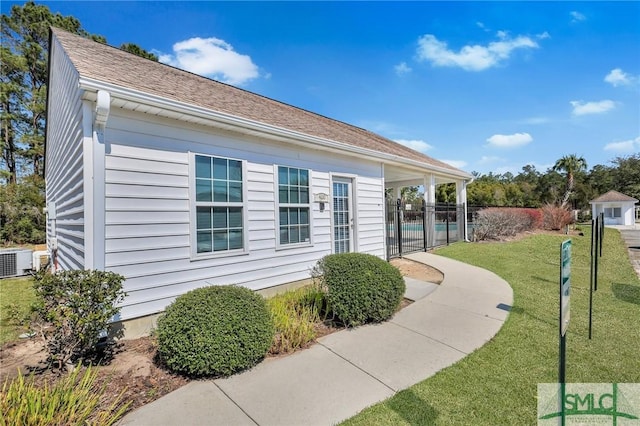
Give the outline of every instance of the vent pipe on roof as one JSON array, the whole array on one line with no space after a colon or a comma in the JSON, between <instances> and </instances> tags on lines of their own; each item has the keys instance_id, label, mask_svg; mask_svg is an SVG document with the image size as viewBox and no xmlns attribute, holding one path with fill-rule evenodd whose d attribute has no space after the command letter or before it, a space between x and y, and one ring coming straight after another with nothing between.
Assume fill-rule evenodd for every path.
<instances>
[{"instance_id":1,"label":"vent pipe on roof","mask_svg":"<svg viewBox=\"0 0 640 426\"><path fill-rule=\"evenodd\" d=\"M99 131L103 131L107 121L109 115L110 109L110 95L108 91L98 90L96 103L95 110L95 129Z\"/></svg>"}]
</instances>

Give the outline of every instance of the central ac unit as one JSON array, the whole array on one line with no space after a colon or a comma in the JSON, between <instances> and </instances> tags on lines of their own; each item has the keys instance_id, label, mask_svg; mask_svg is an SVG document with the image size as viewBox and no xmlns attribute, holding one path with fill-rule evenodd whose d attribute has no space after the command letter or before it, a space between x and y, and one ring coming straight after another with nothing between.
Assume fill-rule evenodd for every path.
<instances>
[{"instance_id":1,"label":"central ac unit","mask_svg":"<svg viewBox=\"0 0 640 426\"><path fill-rule=\"evenodd\" d=\"M32 250L24 249L7 249L5 250L0 250L0 278L14 277L18 276L27 275L32 269Z\"/></svg>"}]
</instances>

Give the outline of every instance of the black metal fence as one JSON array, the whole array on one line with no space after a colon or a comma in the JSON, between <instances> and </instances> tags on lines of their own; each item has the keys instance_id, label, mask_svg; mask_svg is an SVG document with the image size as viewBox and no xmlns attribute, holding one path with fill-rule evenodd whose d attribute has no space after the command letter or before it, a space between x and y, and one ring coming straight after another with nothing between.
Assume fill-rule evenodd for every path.
<instances>
[{"instance_id":1,"label":"black metal fence","mask_svg":"<svg viewBox=\"0 0 640 426\"><path fill-rule=\"evenodd\" d=\"M464 228L464 204L459 205L446 203L439 203L433 204L424 202L408 203L399 200L387 200L386 215L387 258L401 257L406 254L421 251L426 251L436 246L447 245L452 242L464 240L467 232Z\"/></svg>"}]
</instances>

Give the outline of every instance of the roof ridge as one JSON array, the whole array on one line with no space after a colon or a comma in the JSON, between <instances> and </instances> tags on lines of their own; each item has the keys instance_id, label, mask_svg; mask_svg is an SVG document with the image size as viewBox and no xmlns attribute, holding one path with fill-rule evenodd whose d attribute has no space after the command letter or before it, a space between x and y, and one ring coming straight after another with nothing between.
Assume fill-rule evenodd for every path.
<instances>
[{"instance_id":1,"label":"roof ridge","mask_svg":"<svg viewBox=\"0 0 640 426\"><path fill-rule=\"evenodd\" d=\"M164 63L135 55L110 45L91 40L56 27L51 27L52 32L73 64L80 76L185 104L195 106L310 136L364 149L413 161L454 172L468 174L463 171L366 129L241 88Z\"/></svg>"}]
</instances>

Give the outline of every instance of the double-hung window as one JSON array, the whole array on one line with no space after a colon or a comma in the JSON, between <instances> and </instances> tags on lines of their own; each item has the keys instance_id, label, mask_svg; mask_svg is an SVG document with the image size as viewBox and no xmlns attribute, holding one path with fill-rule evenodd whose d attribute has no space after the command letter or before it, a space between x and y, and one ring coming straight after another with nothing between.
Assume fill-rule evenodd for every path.
<instances>
[{"instance_id":1,"label":"double-hung window","mask_svg":"<svg viewBox=\"0 0 640 426\"><path fill-rule=\"evenodd\" d=\"M196 244L195 251L196 255L237 251L245 251L244 200L243 163L239 160L201 155L195 155L195 237Z\"/></svg>"},{"instance_id":2,"label":"double-hung window","mask_svg":"<svg viewBox=\"0 0 640 426\"><path fill-rule=\"evenodd\" d=\"M309 170L282 166L278 166L278 198L279 220L279 246L285 246L299 244L310 244L310 193Z\"/></svg>"},{"instance_id":3,"label":"double-hung window","mask_svg":"<svg viewBox=\"0 0 640 426\"><path fill-rule=\"evenodd\" d=\"M608 207L604 209L604 216L608 218L618 218L622 217L622 214L621 207Z\"/></svg>"}]
</instances>

